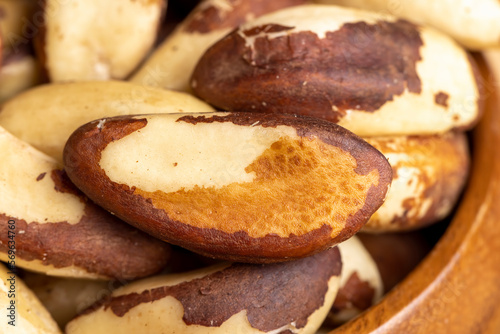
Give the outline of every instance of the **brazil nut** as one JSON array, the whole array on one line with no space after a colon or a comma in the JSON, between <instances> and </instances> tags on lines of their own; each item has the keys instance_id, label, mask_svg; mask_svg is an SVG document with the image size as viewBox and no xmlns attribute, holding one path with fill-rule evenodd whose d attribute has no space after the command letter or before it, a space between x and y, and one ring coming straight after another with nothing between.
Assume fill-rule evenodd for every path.
<instances>
[{"instance_id":1,"label":"brazil nut","mask_svg":"<svg viewBox=\"0 0 500 334\"><path fill-rule=\"evenodd\" d=\"M332 304L338 289L341 262L338 248L333 248L313 256L289 262L264 265L241 264L223 265L181 274L160 276L134 282L113 292L111 296L92 306L66 326L66 334L103 333L117 332L124 333L163 333L167 334L182 333L188 334L203 333L290 333L304 334L316 332Z\"/></svg>"},{"instance_id":2,"label":"brazil nut","mask_svg":"<svg viewBox=\"0 0 500 334\"><path fill-rule=\"evenodd\" d=\"M0 125L20 139L62 162L62 152L65 144L71 133L81 125L99 118L133 114L156 113L206 112L215 111L212 107L198 99L186 93L171 91L125 82L111 80L103 82L97 81L66 83L55 83L38 86L11 99L5 103L0 111Z\"/></svg>"},{"instance_id":3,"label":"brazil nut","mask_svg":"<svg viewBox=\"0 0 500 334\"><path fill-rule=\"evenodd\" d=\"M417 26L407 21L360 10L324 5L303 5L283 9L260 17L240 27L210 47L197 64L191 80L193 92L204 100L223 110L302 114L335 122L361 136L441 133L455 128L468 129L478 120L482 104L476 79L476 66L463 48L449 37L430 28Z\"/></svg>"},{"instance_id":4,"label":"brazil nut","mask_svg":"<svg viewBox=\"0 0 500 334\"><path fill-rule=\"evenodd\" d=\"M2 154L2 162L0 166L0 260L9 262L13 261L19 267L52 275L74 277L132 279L150 275L161 270L168 260L169 246L143 233L114 217L91 202L70 182L61 166L52 159L0 128L0 150Z\"/></svg>"},{"instance_id":5,"label":"brazil nut","mask_svg":"<svg viewBox=\"0 0 500 334\"><path fill-rule=\"evenodd\" d=\"M97 120L81 127L73 133L66 145L64 153L65 169L74 183L93 200L122 219L156 237L207 256L245 262L273 262L302 257L316 253L348 238L358 231L383 201L391 181L392 169L383 155L354 134L332 123L311 118L288 115L240 113L229 113L129 116Z\"/></svg>"}]
</instances>

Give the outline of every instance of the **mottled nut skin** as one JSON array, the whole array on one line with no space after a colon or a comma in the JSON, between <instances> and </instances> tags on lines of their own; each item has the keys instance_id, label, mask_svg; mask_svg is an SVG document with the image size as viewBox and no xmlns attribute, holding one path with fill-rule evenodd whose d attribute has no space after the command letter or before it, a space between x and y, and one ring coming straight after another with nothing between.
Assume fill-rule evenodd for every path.
<instances>
[{"instance_id":1,"label":"mottled nut skin","mask_svg":"<svg viewBox=\"0 0 500 334\"><path fill-rule=\"evenodd\" d=\"M241 26L210 47L200 59L191 77L191 87L196 95L222 110L303 114L335 122L362 136L393 134L416 134L441 132L454 128L470 128L479 117L480 98L475 75L475 67L464 50L448 37L433 30L390 16L333 6L301 5L274 12ZM442 75L436 80L436 71Z\"/></svg>"},{"instance_id":2,"label":"mottled nut skin","mask_svg":"<svg viewBox=\"0 0 500 334\"><path fill-rule=\"evenodd\" d=\"M378 267L371 255L357 236L358 234L338 245L343 263L341 275L340 288L333 305L328 315L326 322L330 325L336 326L346 322L357 316L380 300L384 292L383 282Z\"/></svg>"},{"instance_id":3,"label":"mottled nut skin","mask_svg":"<svg viewBox=\"0 0 500 334\"><path fill-rule=\"evenodd\" d=\"M0 166L0 261L11 262L12 248L15 248L15 266L44 273L48 275L108 279L135 279L153 274L163 269L169 257L170 246L125 223L93 203L73 185L60 165L54 160L15 137L0 127L0 152L2 152L2 162Z\"/></svg>"},{"instance_id":4,"label":"mottled nut skin","mask_svg":"<svg viewBox=\"0 0 500 334\"><path fill-rule=\"evenodd\" d=\"M215 42L223 37L240 24L250 21L264 14L283 8L305 3L308 0L276 0L272 1L264 0L204 0L187 16L150 56L130 80L143 85L152 86L181 91L190 91L189 78L197 62L203 53Z\"/></svg>"},{"instance_id":5,"label":"mottled nut skin","mask_svg":"<svg viewBox=\"0 0 500 334\"><path fill-rule=\"evenodd\" d=\"M265 263L288 260L314 254L348 238L358 231L383 201L392 177L391 169L386 159L375 149L350 132L332 123L311 118L288 115L240 113L213 113L201 115L157 115L103 119L82 126L70 138L65 148L64 159L67 173L77 186L96 202L131 224L161 239L207 256L237 261Z\"/></svg>"},{"instance_id":6,"label":"mottled nut skin","mask_svg":"<svg viewBox=\"0 0 500 334\"><path fill-rule=\"evenodd\" d=\"M100 301L69 323L65 331L69 334L86 333L90 330L96 334L113 332L130 333L184 333L188 334L225 333L281 333L285 334L298 333L303 334L316 332L332 304L338 289L341 261L338 249L334 247L324 252L298 260L283 263L263 265L241 264L224 265L181 274L160 276L135 282L114 291L111 296Z\"/></svg>"},{"instance_id":7,"label":"mottled nut skin","mask_svg":"<svg viewBox=\"0 0 500 334\"><path fill-rule=\"evenodd\" d=\"M469 175L470 163L469 150L466 135L462 132L450 132L441 135L423 136L396 136L365 138L368 142L386 156L393 169L393 181L385 202L370 218L367 224L363 227L363 231L376 233L385 232L398 232L417 229L437 222L449 215L456 204Z\"/></svg>"}]
</instances>

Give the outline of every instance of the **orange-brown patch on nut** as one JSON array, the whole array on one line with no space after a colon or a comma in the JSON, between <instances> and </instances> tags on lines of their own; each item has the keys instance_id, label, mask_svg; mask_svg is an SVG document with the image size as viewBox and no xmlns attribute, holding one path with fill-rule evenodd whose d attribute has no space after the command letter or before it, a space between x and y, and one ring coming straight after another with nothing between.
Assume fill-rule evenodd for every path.
<instances>
[{"instance_id":1,"label":"orange-brown patch on nut","mask_svg":"<svg viewBox=\"0 0 500 334\"><path fill-rule=\"evenodd\" d=\"M69 139L65 149L65 167L72 181L92 199L129 223L161 239L204 255L233 261L267 263L294 259L314 254L348 238L360 229L370 216L382 203L392 178L392 172L387 161L379 152L355 135L335 124L316 119L285 114L235 113L180 117L176 122L197 123L229 122L242 127L261 126L269 129L286 126L295 131L297 136L283 137L265 150L247 166L249 172L257 174L251 182L236 182L220 186L223 192L214 188L195 186L166 193L156 190L145 190L135 186L112 181L100 165L101 153L107 145L147 126L150 118L168 116L128 117L119 117L88 123L76 131ZM345 203L338 203L342 211L334 212L329 206L334 200L343 200L351 205L345 212ZM344 173L354 177L358 184L347 182ZM307 226L301 219L314 219L312 228ZM344 197L341 192L353 191L355 196ZM341 165L327 160L333 157L336 162L339 152ZM340 194L337 199L331 193L340 189ZM245 217L257 217L261 221L253 221ZM313 174L320 172L323 180ZM318 187L321 180L321 192L313 187ZM293 212L302 209L303 215ZM299 190L294 197L289 193ZM311 181L318 183L311 187ZM258 197L268 199L267 203ZM314 152L315 158L308 156Z\"/></svg>"},{"instance_id":2,"label":"orange-brown patch on nut","mask_svg":"<svg viewBox=\"0 0 500 334\"><path fill-rule=\"evenodd\" d=\"M182 190L172 193L157 191L152 193L136 188L133 193L152 200L154 206L165 211L170 218L198 228L214 229L228 233L244 231L254 238L260 238L272 233L284 238L294 235L300 236L326 225L332 227L331 236L336 236L342 231L348 219L364 206L369 187L378 185L379 175L377 170L373 170L367 175L356 174L356 160L349 153L311 138L302 138L298 140L283 139L276 142L244 170L257 175L252 183L234 183L219 189L195 187L191 190ZM307 192L307 198L298 198L297 194Z\"/></svg>"},{"instance_id":3,"label":"orange-brown patch on nut","mask_svg":"<svg viewBox=\"0 0 500 334\"><path fill-rule=\"evenodd\" d=\"M386 201L372 217L364 228L365 231L404 230L410 230L430 224L444 218L450 211L456 202L467 179L470 163L470 159L466 135L460 132L450 132L442 135L378 137L367 138L368 142L389 158L393 171L393 183ZM388 219L390 213L392 218Z\"/></svg>"}]
</instances>

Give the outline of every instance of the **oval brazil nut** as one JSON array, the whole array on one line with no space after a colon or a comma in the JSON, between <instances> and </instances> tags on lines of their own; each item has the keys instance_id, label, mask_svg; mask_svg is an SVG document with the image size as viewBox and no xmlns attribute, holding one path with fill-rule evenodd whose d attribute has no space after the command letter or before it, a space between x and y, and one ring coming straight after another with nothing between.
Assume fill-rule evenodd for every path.
<instances>
[{"instance_id":1,"label":"oval brazil nut","mask_svg":"<svg viewBox=\"0 0 500 334\"><path fill-rule=\"evenodd\" d=\"M363 138L369 143L386 156L393 169L393 178L390 190L383 205L372 215L362 230L368 232L398 232L418 229L437 222L448 216L456 204L469 175L470 157L466 134L452 131L444 134L421 136L392 136Z\"/></svg>"},{"instance_id":2,"label":"oval brazil nut","mask_svg":"<svg viewBox=\"0 0 500 334\"><path fill-rule=\"evenodd\" d=\"M207 256L235 261L267 263L302 257L316 253L348 238L360 229L382 203L392 180L392 169L382 154L357 136L335 124L313 118L290 115L241 113L228 113L128 116L96 120L81 127L72 134L65 147L64 158L66 171L75 184L93 200L122 219L158 238Z\"/></svg>"},{"instance_id":3,"label":"oval brazil nut","mask_svg":"<svg viewBox=\"0 0 500 334\"><path fill-rule=\"evenodd\" d=\"M220 109L246 111L303 114L332 121L361 136L373 136L395 134L427 134L446 131L453 128L469 128L478 120L481 101L476 77L476 66L464 50L450 38L430 28L417 26L407 21L360 10L324 5L302 5L288 8L262 16L240 27L210 47L198 62L191 79L193 93Z\"/></svg>"},{"instance_id":4,"label":"oval brazil nut","mask_svg":"<svg viewBox=\"0 0 500 334\"><path fill-rule=\"evenodd\" d=\"M25 283L12 270L15 266L6 267L0 262L0 315L2 319L0 322L0 333L19 334L35 333L46 334L61 334L61 331L49 312Z\"/></svg>"},{"instance_id":5,"label":"oval brazil nut","mask_svg":"<svg viewBox=\"0 0 500 334\"><path fill-rule=\"evenodd\" d=\"M341 265L339 250L335 247L324 252L298 260L281 263L263 265L247 264L236 264L211 267L192 272L159 276L137 281L114 291L111 295L92 306L66 325L66 334L103 333L129 333L200 334L287 333L313 334L320 326L333 302L338 290Z\"/></svg>"},{"instance_id":6,"label":"oval brazil nut","mask_svg":"<svg viewBox=\"0 0 500 334\"><path fill-rule=\"evenodd\" d=\"M93 203L73 185L60 165L54 160L15 137L0 127L0 152L2 152L2 161L0 165L0 260L12 263L19 267L56 276L78 277L108 279L134 279L151 275L163 269L169 258L170 246L126 224Z\"/></svg>"}]
</instances>

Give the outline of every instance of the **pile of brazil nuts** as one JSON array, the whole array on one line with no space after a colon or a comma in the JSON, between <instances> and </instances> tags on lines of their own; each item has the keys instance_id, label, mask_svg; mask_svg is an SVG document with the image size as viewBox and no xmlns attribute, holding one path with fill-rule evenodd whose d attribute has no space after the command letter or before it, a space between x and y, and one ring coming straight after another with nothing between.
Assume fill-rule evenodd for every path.
<instances>
[{"instance_id":1,"label":"pile of brazil nuts","mask_svg":"<svg viewBox=\"0 0 500 334\"><path fill-rule=\"evenodd\" d=\"M500 46L500 2L457 0L450 9L445 1L406 2L349 0L213 0L191 1L139 0L0 0L0 262L0 333L326 333L374 305L412 270L433 246L425 232L451 215L469 175L470 161L467 133L479 120L482 110L482 83L471 51ZM441 11L447 11L450 20L440 20Z\"/></svg>"}]
</instances>

